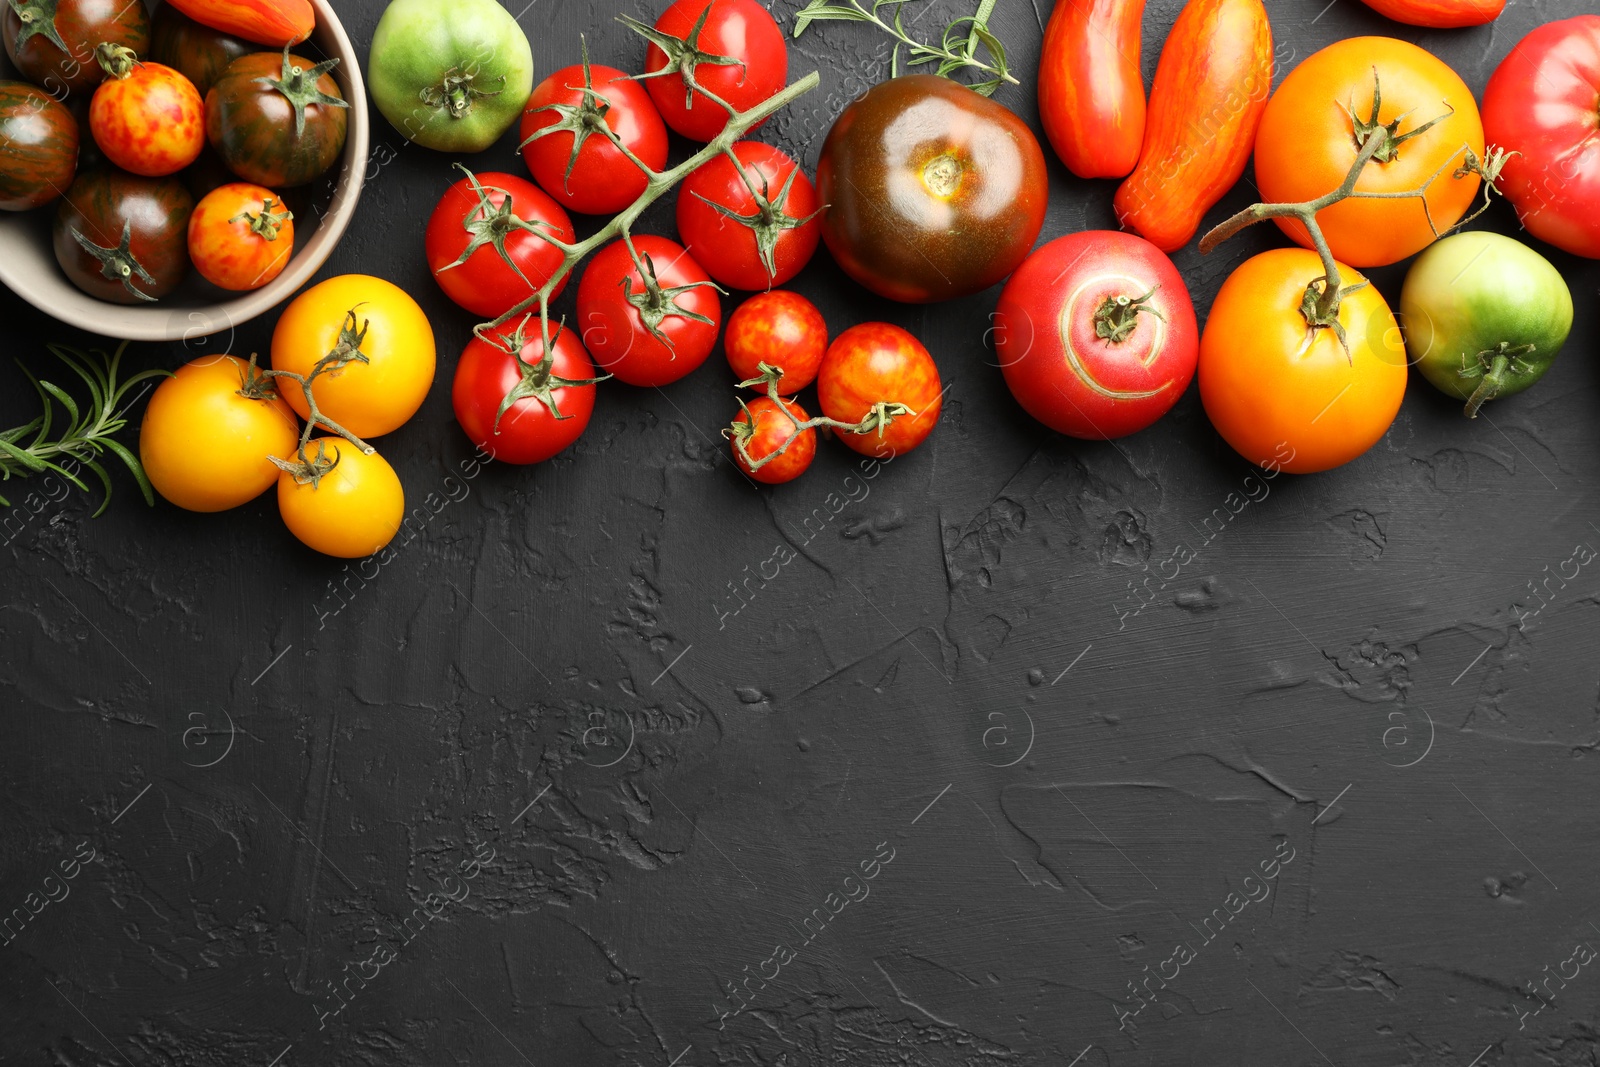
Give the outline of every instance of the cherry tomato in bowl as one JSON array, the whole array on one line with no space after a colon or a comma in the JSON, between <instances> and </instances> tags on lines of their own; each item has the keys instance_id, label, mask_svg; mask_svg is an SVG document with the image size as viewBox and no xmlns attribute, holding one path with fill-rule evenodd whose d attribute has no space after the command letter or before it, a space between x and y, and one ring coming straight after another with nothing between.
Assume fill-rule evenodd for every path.
<instances>
[{"instance_id":1,"label":"cherry tomato in bowl","mask_svg":"<svg viewBox=\"0 0 1600 1067\"><path fill-rule=\"evenodd\" d=\"M148 177L161 177L175 173L193 163L206 144L204 102L191 82L179 72L159 63L141 62L126 48L103 48L96 51L108 75L92 95L89 111L89 128L96 145L110 162L128 172Z\"/></svg>"},{"instance_id":2,"label":"cherry tomato in bowl","mask_svg":"<svg viewBox=\"0 0 1600 1067\"><path fill-rule=\"evenodd\" d=\"M994 317L996 354L1009 389L1028 413L1057 432L1084 439L1115 439L1145 428L1166 413L1187 390L1198 360L1198 331L1193 307L1182 277L1165 253L1144 238L1117 231L1086 231L1057 238L1033 252L1004 286Z\"/></svg>"},{"instance_id":3,"label":"cherry tomato in bowl","mask_svg":"<svg viewBox=\"0 0 1600 1067\"><path fill-rule=\"evenodd\" d=\"M221 186L202 198L190 217L187 236L189 255L197 271L215 286L232 291L254 290L277 278L289 261L294 247L293 215L270 189L248 183L236 182Z\"/></svg>"},{"instance_id":4,"label":"cherry tomato in bowl","mask_svg":"<svg viewBox=\"0 0 1600 1067\"><path fill-rule=\"evenodd\" d=\"M595 367L574 332L564 328L553 334L553 361L540 380L531 381L509 407L503 404L525 378L516 354L529 366L538 368L544 349L537 318L515 326L508 324L486 338L474 336L458 361L452 389L452 402L459 425L479 450L507 463L530 464L545 461L573 444L588 426L595 404Z\"/></svg>"},{"instance_id":5,"label":"cherry tomato in bowl","mask_svg":"<svg viewBox=\"0 0 1600 1067\"><path fill-rule=\"evenodd\" d=\"M549 195L525 179L499 172L468 174L445 191L428 220L424 240L427 259L436 281L453 302L478 316L497 317L532 295L556 273L563 261L561 250L540 236L540 231L568 244L576 239L570 217ZM565 288L565 277L551 292L552 301Z\"/></svg>"},{"instance_id":6,"label":"cherry tomato in bowl","mask_svg":"<svg viewBox=\"0 0 1600 1067\"><path fill-rule=\"evenodd\" d=\"M779 92L787 84L787 48L783 32L767 9L753 0L675 0L656 21L654 30L678 39L689 47L674 46L684 58L674 61L657 43L648 44L643 80L662 118L674 131L694 141L709 142L724 129L729 112L698 90L688 95L681 70L690 64L695 83L739 111L746 111Z\"/></svg>"},{"instance_id":7,"label":"cherry tomato in bowl","mask_svg":"<svg viewBox=\"0 0 1600 1067\"><path fill-rule=\"evenodd\" d=\"M781 150L757 141L740 141L731 148L735 159L721 153L686 177L677 195L676 220L680 239L713 279L734 289L761 290L788 282L809 262L821 238L820 205L814 187L796 162Z\"/></svg>"},{"instance_id":8,"label":"cherry tomato in bowl","mask_svg":"<svg viewBox=\"0 0 1600 1067\"><path fill-rule=\"evenodd\" d=\"M782 372L776 383L781 395L792 395L813 382L828 345L827 327L822 314L811 301L794 292L777 289L755 295L739 306L729 318L724 336L724 350L737 381L751 381L763 376L759 364L764 363Z\"/></svg>"},{"instance_id":9,"label":"cherry tomato in bowl","mask_svg":"<svg viewBox=\"0 0 1600 1067\"><path fill-rule=\"evenodd\" d=\"M726 431L734 463L747 475L764 484L782 484L793 480L805 472L814 460L816 451L816 432L814 427L801 427L810 417L793 398L785 398L781 404L769 396L761 396L749 402Z\"/></svg>"},{"instance_id":10,"label":"cherry tomato in bowl","mask_svg":"<svg viewBox=\"0 0 1600 1067\"><path fill-rule=\"evenodd\" d=\"M641 235L631 239L647 269L643 273L630 257L625 241L612 242L593 257L584 271L577 294L577 315L583 347L594 356L595 362L619 380L637 386L661 386L677 381L701 365L713 348L723 319L718 291L705 272L681 245L660 237Z\"/></svg>"},{"instance_id":11,"label":"cherry tomato in bowl","mask_svg":"<svg viewBox=\"0 0 1600 1067\"><path fill-rule=\"evenodd\" d=\"M836 430L837 438L856 452L880 458L893 458L916 448L933 430L942 408L942 390L937 366L926 348L910 332L889 323L872 322L853 326L838 335L827 349L817 376L817 394L824 416L844 423L860 424L884 405L902 405L908 410L861 433Z\"/></svg>"},{"instance_id":12,"label":"cherry tomato in bowl","mask_svg":"<svg viewBox=\"0 0 1600 1067\"><path fill-rule=\"evenodd\" d=\"M523 158L538 185L570 211L589 214L614 214L634 202L647 186L646 174L598 129L601 121L637 159L658 171L665 166L668 148L666 128L645 87L624 72L608 66L591 64L565 67L546 77L534 90L521 119L519 134Z\"/></svg>"}]
</instances>

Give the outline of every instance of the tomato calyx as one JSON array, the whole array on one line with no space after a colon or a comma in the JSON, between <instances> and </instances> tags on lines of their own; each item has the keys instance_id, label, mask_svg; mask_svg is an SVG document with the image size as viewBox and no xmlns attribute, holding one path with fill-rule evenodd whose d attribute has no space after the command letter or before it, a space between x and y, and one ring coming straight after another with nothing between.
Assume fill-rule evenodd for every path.
<instances>
[{"instance_id":1,"label":"tomato calyx","mask_svg":"<svg viewBox=\"0 0 1600 1067\"><path fill-rule=\"evenodd\" d=\"M521 354L527 343L525 328L532 316L531 312L523 318L510 333L493 334L483 339L505 350L516 361L520 374L519 380L503 398L497 410L492 431L498 436L500 422L507 411L519 401L531 397L545 406L556 420L563 421L574 416L561 413L554 394L558 388L595 385L609 378L610 374L588 379L569 379L553 374L555 345L564 327L564 322L558 322L554 336L547 339L543 346L543 354L537 363L531 364L524 360Z\"/></svg>"},{"instance_id":2,"label":"tomato calyx","mask_svg":"<svg viewBox=\"0 0 1600 1067\"><path fill-rule=\"evenodd\" d=\"M295 133L297 137L303 134L306 120L306 109L313 105L348 108L348 102L337 96L325 93L318 88L317 81L339 64L338 57L330 58L309 68L303 68L293 63L288 44L283 49L282 70L279 79L261 77L260 81L278 91L288 102L295 117Z\"/></svg>"},{"instance_id":3,"label":"tomato calyx","mask_svg":"<svg viewBox=\"0 0 1600 1067\"><path fill-rule=\"evenodd\" d=\"M623 276L620 282L625 300L636 310L643 325L654 338L670 349L674 347L672 340L661 330L661 323L668 317L678 317L714 326L714 320L698 312L683 307L676 302L679 295L699 287L708 287L725 294L721 287L710 281L693 281L679 286L662 288L659 284L650 255L637 253L629 237L626 245L638 273L642 276L643 288L635 293L632 287L632 272Z\"/></svg>"},{"instance_id":4,"label":"tomato calyx","mask_svg":"<svg viewBox=\"0 0 1600 1067\"><path fill-rule=\"evenodd\" d=\"M13 45L19 52L26 41L32 36L41 35L61 50L70 54L70 50L60 35L56 23L58 0L10 0L10 5L17 15L22 27Z\"/></svg>"},{"instance_id":5,"label":"tomato calyx","mask_svg":"<svg viewBox=\"0 0 1600 1067\"><path fill-rule=\"evenodd\" d=\"M1534 368L1519 357L1537 352L1537 345L1532 343L1515 346L1502 340L1495 348L1479 352L1470 363L1464 355L1460 377L1468 380L1481 377L1481 381L1466 402L1464 411L1468 418L1476 418L1483 404L1497 397L1504 386L1507 373L1524 374L1532 373Z\"/></svg>"},{"instance_id":6,"label":"tomato calyx","mask_svg":"<svg viewBox=\"0 0 1600 1067\"><path fill-rule=\"evenodd\" d=\"M734 109L719 97L700 86L695 77L695 70L700 63L716 66L739 66L743 72L746 65L738 58L702 51L697 43L711 9L708 2L686 38L675 37L628 16L619 16L617 20L662 50L667 58L665 64L656 71L635 75L633 80L640 81L676 74L681 75L685 90L685 109L692 110L692 97L697 90L733 115Z\"/></svg>"},{"instance_id":7,"label":"tomato calyx","mask_svg":"<svg viewBox=\"0 0 1600 1067\"><path fill-rule=\"evenodd\" d=\"M477 98L496 96L502 94L505 78L503 74L497 79L503 88L491 90L479 88L474 84L478 75L456 64L447 70L437 85L424 87L419 95L425 105L445 111L452 120L465 119L471 112Z\"/></svg>"},{"instance_id":8,"label":"tomato calyx","mask_svg":"<svg viewBox=\"0 0 1600 1067\"><path fill-rule=\"evenodd\" d=\"M566 86L568 90L577 89L582 93L577 105L553 103L531 109L531 113L549 111L557 113L558 121L536 131L518 145L519 152L540 138L559 132L571 132L573 141L563 179L563 188L570 192L569 181L585 142L592 135L602 136L648 176L654 173L651 168L636 156L610 127L606 117L611 107L609 99L594 89L586 37L581 37L583 86Z\"/></svg>"},{"instance_id":9,"label":"tomato calyx","mask_svg":"<svg viewBox=\"0 0 1600 1067\"><path fill-rule=\"evenodd\" d=\"M1374 90L1369 117L1363 118L1356 113L1353 100L1345 107L1350 117L1355 147L1359 150L1375 137L1379 142L1371 157L1375 162L1386 163L1398 158L1399 146L1404 142L1424 133L1438 123L1454 114L1455 108L1445 101L1447 111L1403 134L1398 133L1399 127L1411 112L1404 112L1387 123L1378 122L1381 103L1381 89L1376 68L1374 68Z\"/></svg>"},{"instance_id":10,"label":"tomato calyx","mask_svg":"<svg viewBox=\"0 0 1600 1067\"><path fill-rule=\"evenodd\" d=\"M751 456L746 447L755 430L756 419L742 398L738 398L742 414L720 432L730 441L750 471L757 470L782 455L806 431L821 427L831 428L835 433L848 433L860 435L875 434L881 440L886 429L898 418L906 416L915 417L918 413L906 404L882 400L873 404L859 423L847 423L824 416L817 416L804 420L797 418L777 390L777 381L782 371L762 361L757 367L763 371L759 377L738 384L748 388L764 381L766 395L790 421L793 427L791 434L784 443L759 460Z\"/></svg>"},{"instance_id":11,"label":"tomato calyx","mask_svg":"<svg viewBox=\"0 0 1600 1067\"><path fill-rule=\"evenodd\" d=\"M768 392L771 396L773 391L781 380L784 372L782 368L764 361L758 361L757 366L758 373L756 377L736 383L738 388L748 388Z\"/></svg>"},{"instance_id":12,"label":"tomato calyx","mask_svg":"<svg viewBox=\"0 0 1600 1067\"><path fill-rule=\"evenodd\" d=\"M277 239L284 223L293 219L293 213L279 200L269 198L263 200L261 212L254 214L248 211L243 211L227 220L230 224L243 220L247 222L247 230L270 242ZM274 203L283 210L273 211Z\"/></svg>"},{"instance_id":13,"label":"tomato calyx","mask_svg":"<svg viewBox=\"0 0 1600 1067\"><path fill-rule=\"evenodd\" d=\"M1159 284L1152 287L1140 297L1130 297L1124 294L1105 298L1095 310L1092 317L1096 336L1112 344L1118 344L1126 340L1137 328L1140 312L1151 314L1162 321L1166 321L1163 313L1149 302L1160 288Z\"/></svg>"},{"instance_id":14,"label":"tomato calyx","mask_svg":"<svg viewBox=\"0 0 1600 1067\"><path fill-rule=\"evenodd\" d=\"M694 191L694 196L718 213L750 229L755 240L759 259L768 275L768 289L776 276L775 250L778 241L784 231L801 227L818 217L826 208L826 204L806 216L797 218L788 214L784 208L795 179L800 172L798 164L789 172L776 198L771 197L769 184L763 175L759 191L731 147L726 152L755 202L756 210L745 216Z\"/></svg>"},{"instance_id":15,"label":"tomato calyx","mask_svg":"<svg viewBox=\"0 0 1600 1067\"><path fill-rule=\"evenodd\" d=\"M140 63L136 53L128 47L103 41L94 48L94 58L108 78L115 80L125 80Z\"/></svg>"},{"instance_id":16,"label":"tomato calyx","mask_svg":"<svg viewBox=\"0 0 1600 1067\"><path fill-rule=\"evenodd\" d=\"M490 244L501 258L531 289L535 287L506 249L505 242L511 233L519 231L531 233L547 241L565 253L569 247L549 233L547 225L538 220L525 219L513 213L513 199L510 191L482 185L474 173L458 162L454 164L466 177L479 202L462 222L462 226L472 236L457 260L439 268L439 272L463 265L482 247ZM497 207L488 195L489 188L502 193L503 198Z\"/></svg>"},{"instance_id":17,"label":"tomato calyx","mask_svg":"<svg viewBox=\"0 0 1600 1067\"><path fill-rule=\"evenodd\" d=\"M240 388L236 391L237 395L249 400L268 401L278 398L279 394L272 384L272 379L269 373L262 371L258 364L258 353L252 352L249 361L240 369Z\"/></svg>"},{"instance_id":18,"label":"tomato calyx","mask_svg":"<svg viewBox=\"0 0 1600 1067\"><path fill-rule=\"evenodd\" d=\"M132 281L136 278L150 287L158 284L131 252L131 220L125 220L119 244L115 247L104 247L96 244L74 227L69 228L69 232L78 244L101 264L101 276L109 281L120 282L127 291L139 299L148 302L155 302L156 298L135 286Z\"/></svg>"}]
</instances>

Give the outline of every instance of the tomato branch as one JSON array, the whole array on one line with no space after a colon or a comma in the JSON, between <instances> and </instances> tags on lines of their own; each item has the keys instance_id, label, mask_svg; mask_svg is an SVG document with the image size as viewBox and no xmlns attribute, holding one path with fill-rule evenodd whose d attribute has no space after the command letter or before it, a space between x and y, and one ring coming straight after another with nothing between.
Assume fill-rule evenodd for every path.
<instances>
[{"instance_id":1,"label":"tomato branch","mask_svg":"<svg viewBox=\"0 0 1600 1067\"><path fill-rule=\"evenodd\" d=\"M748 439L754 434L756 418L741 397L739 403L744 415L721 431L724 437L728 438L749 470L754 471L784 454L805 430L827 427L838 433L875 434L881 439L884 431L896 418L909 415L915 417L918 413L903 403L884 401L876 402L859 423L849 423L823 416L800 420L777 391L777 384L782 374L781 369L761 361L757 366L760 373L757 377L737 384L742 388L752 388L763 385L768 396L792 424L791 434L779 447L758 460L751 456L747 448Z\"/></svg>"}]
</instances>

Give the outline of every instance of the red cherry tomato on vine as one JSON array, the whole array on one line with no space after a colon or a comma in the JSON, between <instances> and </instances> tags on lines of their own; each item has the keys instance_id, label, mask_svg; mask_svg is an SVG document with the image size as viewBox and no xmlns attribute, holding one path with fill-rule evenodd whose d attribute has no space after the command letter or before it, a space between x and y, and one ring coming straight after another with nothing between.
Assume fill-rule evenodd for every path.
<instances>
[{"instance_id":1,"label":"red cherry tomato on vine","mask_svg":"<svg viewBox=\"0 0 1600 1067\"><path fill-rule=\"evenodd\" d=\"M736 465L749 476L765 484L782 484L797 478L806 471L814 460L816 449L816 431L810 427L797 430L796 424L807 422L810 418L795 400L787 397L782 403L793 416L792 420L770 396L762 396L748 403L734 421L732 452ZM744 449L755 462L775 453L793 438L793 442L780 454L757 467L746 461L738 446L737 439L744 435ZM742 426L753 426L746 437L741 430Z\"/></svg>"},{"instance_id":2,"label":"red cherry tomato on vine","mask_svg":"<svg viewBox=\"0 0 1600 1067\"><path fill-rule=\"evenodd\" d=\"M787 84L787 50L783 32L765 8L754 0L677 0L657 19L654 29L683 41L687 47L674 46L683 56L675 61L655 43L649 44L645 64L647 75L677 63L674 73L649 78L644 82L666 124L684 137L703 142L711 141L726 126L727 111L698 90L687 100L681 69L690 65L695 82L737 110L746 111L779 92Z\"/></svg>"},{"instance_id":3,"label":"red cherry tomato on vine","mask_svg":"<svg viewBox=\"0 0 1600 1067\"><path fill-rule=\"evenodd\" d=\"M752 297L739 306L729 318L724 336L724 349L737 381L753 380L762 374L757 365L763 362L782 370L778 385L781 394L792 395L814 381L828 343L826 323L820 311L807 298L786 290L772 290Z\"/></svg>"},{"instance_id":4,"label":"red cherry tomato on vine","mask_svg":"<svg viewBox=\"0 0 1600 1067\"><path fill-rule=\"evenodd\" d=\"M921 444L933 430L942 408L942 390L937 366L925 347L910 332L891 324L875 322L853 326L837 336L825 353L817 379L818 400L825 416L838 421L859 424L881 403L900 403L911 409L911 413L896 416L888 425L865 434L836 431L838 438L855 452L887 459L902 455Z\"/></svg>"},{"instance_id":5,"label":"red cherry tomato on vine","mask_svg":"<svg viewBox=\"0 0 1600 1067\"><path fill-rule=\"evenodd\" d=\"M707 274L682 246L658 236L633 236L633 246L654 272L654 278L642 273L629 256L626 242L618 240L597 253L585 269L577 294L577 317L583 345L601 367L625 383L641 386L661 386L679 380L702 364L714 346L722 322L720 299Z\"/></svg>"},{"instance_id":6,"label":"red cherry tomato on vine","mask_svg":"<svg viewBox=\"0 0 1600 1067\"><path fill-rule=\"evenodd\" d=\"M595 403L595 371L591 359L572 330L562 328L553 340L554 357L546 380L530 382L535 391L515 401L495 422L504 398L522 381L523 373L512 353L514 348L528 365L538 367L544 350L537 317L524 322L520 339L516 327L509 324L492 333L490 341L476 336L467 345L458 362L452 388L452 401L457 420L473 444L494 458L516 464L531 464L549 459L574 443L587 428Z\"/></svg>"},{"instance_id":7,"label":"red cherry tomato on vine","mask_svg":"<svg viewBox=\"0 0 1600 1067\"><path fill-rule=\"evenodd\" d=\"M790 156L778 149L760 142L742 141L732 146L745 177L726 154L718 155L684 179L676 201L677 231L689 250L714 279L735 289L762 290L789 281L809 262L821 238L821 219L815 216L820 206L813 184Z\"/></svg>"},{"instance_id":8,"label":"red cherry tomato on vine","mask_svg":"<svg viewBox=\"0 0 1600 1067\"><path fill-rule=\"evenodd\" d=\"M89 107L89 125L94 141L109 161L124 170L149 178L173 174L193 163L206 143L205 104L193 84L178 71L158 63L136 61L130 51L122 49L126 56L106 60L108 76L95 91Z\"/></svg>"},{"instance_id":9,"label":"red cherry tomato on vine","mask_svg":"<svg viewBox=\"0 0 1600 1067\"><path fill-rule=\"evenodd\" d=\"M507 173L491 172L474 176L483 194L473 187L473 175L459 180L444 193L429 219L425 233L425 249L430 268L442 289L456 304L480 316L497 317L535 293L554 274L564 260L560 250L527 228L526 223L539 226L564 243L576 240L569 216L556 202L529 181ZM552 301L567 284L564 277L551 294ZM501 247L516 265L514 269L500 253ZM476 243L463 262L460 258Z\"/></svg>"},{"instance_id":10,"label":"red cherry tomato on vine","mask_svg":"<svg viewBox=\"0 0 1600 1067\"><path fill-rule=\"evenodd\" d=\"M1194 374L1198 356L1198 329L1186 285L1169 258L1154 244L1136 235L1115 231L1085 231L1058 238L1038 248L1011 277L1002 292L994 317L996 354L1009 389L1027 412L1053 430L1082 439L1114 439L1141 430L1165 414L1185 392Z\"/></svg>"},{"instance_id":11,"label":"red cherry tomato on vine","mask_svg":"<svg viewBox=\"0 0 1600 1067\"><path fill-rule=\"evenodd\" d=\"M552 73L535 88L520 122L521 154L539 186L571 211L592 214L614 214L631 204L647 187L646 175L602 133L595 132L589 124L602 120L635 157L659 171L667 160L667 131L646 89L624 72L608 66L590 64L587 84L583 65L573 65ZM575 129L584 131L574 156ZM540 135L541 130L552 129L556 131ZM586 83L593 95L585 95Z\"/></svg>"}]
</instances>

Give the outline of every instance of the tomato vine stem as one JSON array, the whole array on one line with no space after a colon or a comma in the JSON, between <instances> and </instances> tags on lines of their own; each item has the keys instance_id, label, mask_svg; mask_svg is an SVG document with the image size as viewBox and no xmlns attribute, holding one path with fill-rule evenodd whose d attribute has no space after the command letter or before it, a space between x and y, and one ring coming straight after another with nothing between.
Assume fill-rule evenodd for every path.
<instances>
[{"instance_id":1,"label":"tomato vine stem","mask_svg":"<svg viewBox=\"0 0 1600 1067\"><path fill-rule=\"evenodd\" d=\"M721 431L724 437L728 438L749 470L754 471L784 454L805 430L826 426L836 432L863 435L876 433L881 440L883 432L896 418L908 415L914 417L919 413L900 402L880 401L874 404L859 423L849 423L823 416L800 420L778 392L777 383L781 378L782 370L763 361L757 364L758 377L738 383L739 388L753 388L764 385L766 394L790 421L793 427L791 434L780 446L759 460L752 457L747 448L748 440L754 434L756 419L741 397L739 402L743 415Z\"/></svg>"}]
</instances>

